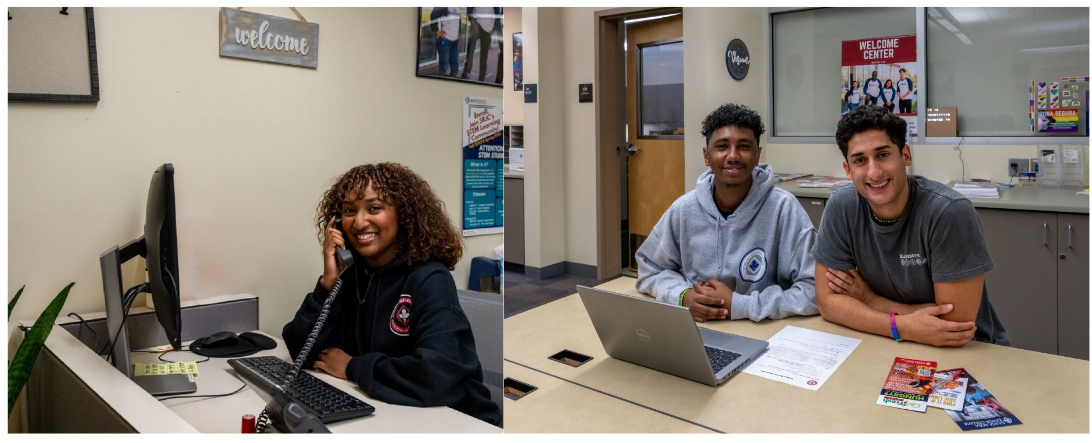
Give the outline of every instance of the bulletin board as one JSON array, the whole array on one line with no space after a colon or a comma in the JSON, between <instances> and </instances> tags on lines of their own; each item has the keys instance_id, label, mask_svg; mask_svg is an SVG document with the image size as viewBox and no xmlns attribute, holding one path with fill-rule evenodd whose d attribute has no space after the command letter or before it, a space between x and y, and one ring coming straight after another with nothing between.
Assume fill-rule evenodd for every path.
<instances>
[{"instance_id":1,"label":"bulletin board","mask_svg":"<svg viewBox=\"0 0 1092 443\"><path fill-rule=\"evenodd\" d=\"M9 100L96 102L100 100L93 8L32 7L22 8L8 8L8 82Z\"/></svg>"}]
</instances>

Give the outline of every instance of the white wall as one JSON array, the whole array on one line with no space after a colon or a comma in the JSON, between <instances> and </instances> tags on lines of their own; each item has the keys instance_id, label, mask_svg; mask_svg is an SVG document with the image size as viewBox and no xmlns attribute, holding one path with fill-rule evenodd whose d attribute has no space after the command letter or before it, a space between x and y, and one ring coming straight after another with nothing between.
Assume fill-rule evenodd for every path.
<instances>
[{"instance_id":1,"label":"white wall","mask_svg":"<svg viewBox=\"0 0 1092 443\"><path fill-rule=\"evenodd\" d=\"M27 288L11 319L33 319L67 282L77 282L62 313L103 311L104 306L98 256L109 247L141 236L149 181L156 167L169 161L175 165L180 257L180 283L183 301L236 292L261 295L261 330L278 335L322 271L320 248L311 223L318 200L337 175L357 164L385 161L402 162L427 179L445 203L451 219L462 226L461 113L464 96L502 97L500 88L413 77L416 49L415 8L336 9L299 8L308 21L320 24L320 58L318 70L219 57L215 41L219 25L217 8L95 8L102 101L96 104L8 103L9 209L8 297L24 284ZM464 257L453 274L458 287L466 287L471 256L486 255L503 240L500 234L466 238ZM138 259L124 267L126 287L143 280ZM246 8L253 12L296 18L287 8Z\"/></svg>"}]
</instances>

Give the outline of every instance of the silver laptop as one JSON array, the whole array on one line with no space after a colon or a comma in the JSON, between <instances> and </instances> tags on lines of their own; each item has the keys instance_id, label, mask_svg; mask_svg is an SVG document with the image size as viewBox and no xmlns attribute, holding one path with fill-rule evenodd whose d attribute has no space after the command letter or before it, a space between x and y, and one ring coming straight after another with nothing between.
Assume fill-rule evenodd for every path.
<instances>
[{"instance_id":1,"label":"silver laptop","mask_svg":"<svg viewBox=\"0 0 1092 443\"><path fill-rule=\"evenodd\" d=\"M712 386L721 384L764 351L769 346L768 342L697 327L689 309L585 286L576 287L607 354L612 357Z\"/></svg>"}]
</instances>

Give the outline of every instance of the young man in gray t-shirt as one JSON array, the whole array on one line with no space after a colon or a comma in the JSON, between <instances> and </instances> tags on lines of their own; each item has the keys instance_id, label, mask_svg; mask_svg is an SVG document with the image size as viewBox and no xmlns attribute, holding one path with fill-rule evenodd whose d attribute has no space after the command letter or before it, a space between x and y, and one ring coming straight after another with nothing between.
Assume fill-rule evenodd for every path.
<instances>
[{"instance_id":1,"label":"young man in gray t-shirt","mask_svg":"<svg viewBox=\"0 0 1092 443\"><path fill-rule=\"evenodd\" d=\"M813 253L816 263L816 299L821 315L829 321L866 332L938 346L961 346L972 340L1008 345L1007 334L988 300L983 275L993 267L975 209L966 197L940 183L904 173L912 160L909 148L905 143L906 122L881 107L865 106L850 112L840 120L835 138L846 160L842 165L854 185L833 192L824 212Z\"/></svg>"}]
</instances>

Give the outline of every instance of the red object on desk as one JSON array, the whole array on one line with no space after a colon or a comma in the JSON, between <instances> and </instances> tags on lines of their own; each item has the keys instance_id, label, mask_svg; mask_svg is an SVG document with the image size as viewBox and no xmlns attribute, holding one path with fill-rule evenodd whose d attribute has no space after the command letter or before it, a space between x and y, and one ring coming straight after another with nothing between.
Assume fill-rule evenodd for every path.
<instances>
[{"instance_id":1,"label":"red object on desk","mask_svg":"<svg viewBox=\"0 0 1092 443\"><path fill-rule=\"evenodd\" d=\"M241 433L255 433L255 429L256 419L254 415L250 414L242 415L242 422Z\"/></svg>"}]
</instances>

